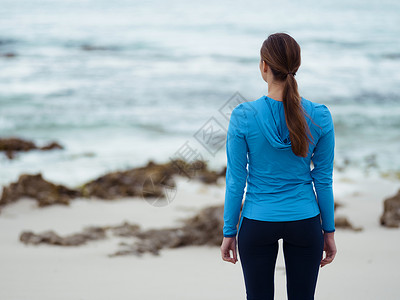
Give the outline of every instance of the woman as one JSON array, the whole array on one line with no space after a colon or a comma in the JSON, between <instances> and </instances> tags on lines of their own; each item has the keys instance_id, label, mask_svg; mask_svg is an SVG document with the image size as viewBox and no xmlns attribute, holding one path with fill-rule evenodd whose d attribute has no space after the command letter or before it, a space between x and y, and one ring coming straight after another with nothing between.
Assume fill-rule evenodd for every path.
<instances>
[{"instance_id":1,"label":"woman","mask_svg":"<svg viewBox=\"0 0 400 300\"><path fill-rule=\"evenodd\" d=\"M332 262L336 254L336 248L334 238L334 203L332 187L332 179L335 141L333 121L329 110L325 105L309 101L299 95L295 76L301 61L299 44L286 33L277 33L269 36L264 42L261 48L260 70L262 77L268 84L268 95L253 101L239 104L232 112L228 130L226 147L227 155L226 188L224 214L223 241L221 247L221 253L224 261L235 263L239 254L246 288L247 299L274 299L274 275L279 239L283 239L283 247L286 272L288 300L314 299L315 290L319 268ZM247 183L246 195L239 223L239 217L246 181Z\"/></svg>"}]
</instances>

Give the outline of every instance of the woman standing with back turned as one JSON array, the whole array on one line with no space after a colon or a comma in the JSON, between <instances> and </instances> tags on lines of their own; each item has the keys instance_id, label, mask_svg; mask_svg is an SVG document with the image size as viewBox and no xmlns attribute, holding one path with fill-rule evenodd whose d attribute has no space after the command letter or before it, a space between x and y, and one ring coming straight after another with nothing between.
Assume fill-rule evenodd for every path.
<instances>
[{"instance_id":1,"label":"woman standing with back turned","mask_svg":"<svg viewBox=\"0 0 400 300\"><path fill-rule=\"evenodd\" d=\"M300 65L300 46L292 37L284 33L277 33L269 36L264 42L261 48L260 70L262 77L268 84L268 95L255 100L237 105L232 112L226 141L227 161L223 238L221 252L223 260L236 264L238 252L242 267L246 289L247 299L256 300L274 299L274 277L279 239L283 239L283 247L286 271L287 293L289 300L310 300L314 297L319 268L332 262L336 254L336 248L334 238L334 203L332 187L332 179L335 141L333 121L329 110L325 105L309 101L299 95L295 75ZM239 217L246 181L247 189L240 219ZM311 170L311 160L314 166ZM323 259L323 250L326 254Z\"/></svg>"}]
</instances>

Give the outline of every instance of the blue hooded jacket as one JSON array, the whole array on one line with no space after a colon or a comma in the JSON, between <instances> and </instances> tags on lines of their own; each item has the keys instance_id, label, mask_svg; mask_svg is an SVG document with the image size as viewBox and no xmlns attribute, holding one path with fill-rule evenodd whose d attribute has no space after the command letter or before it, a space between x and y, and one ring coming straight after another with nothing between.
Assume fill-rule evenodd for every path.
<instances>
[{"instance_id":1,"label":"blue hooded jacket","mask_svg":"<svg viewBox=\"0 0 400 300\"><path fill-rule=\"evenodd\" d=\"M244 216L250 219L266 221L294 221L313 217L321 213L322 229L326 232L335 232L334 215L334 203L332 183L335 140L333 120L329 109L323 104L315 103L301 97L302 106L308 115L306 119L314 142L309 144L309 151L307 157L299 157L293 153L285 118L283 102L264 96L256 100L242 103L233 108L229 124L226 143L227 162L223 233L224 237L236 237ZM247 181L247 187L240 220L239 216L245 189ZM314 165L311 169L311 160Z\"/></svg>"}]
</instances>

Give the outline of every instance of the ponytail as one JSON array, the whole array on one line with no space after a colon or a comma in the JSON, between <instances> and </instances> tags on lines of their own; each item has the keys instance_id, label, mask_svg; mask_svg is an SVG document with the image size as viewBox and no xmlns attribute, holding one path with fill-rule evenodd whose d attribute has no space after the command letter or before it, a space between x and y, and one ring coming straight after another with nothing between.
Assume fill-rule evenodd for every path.
<instances>
[{"instance_id":1,"label":"ponytail","mask_svg":"<svg viewBox=\"0 0 400 300\"><path fill-rule=\"evenodd\" d=\"M305 112L301 104L301 98L298 92L298 88L296 80L293 73L288 73L286 76L283 92L283 103L285 114L286 123L289 130L289 135L291 143L292 150L295 155L303 157L307 157L308 154L309 142L311 142L310 137L312 138L309 128L304 116Z\"/></svg>"},{"instance_id":2,"label":"ponytail","mask_svg":"<svg viewBox=\"0 0 400 300\"><path fill-rule=\"evenodd\" d=\"M289 35L285 33L276 33L271 35L264 41L260 51L261 59L268 64L276 80L284 82L283 97L283 103L285 114L286 123L289 130L289 136L293 153L298 156L307 158L309 146L309 142L313 143L313 138L304 115L307 115L312 120L305 111L302 105L295 76L301 62L300 47L296 41Z\"/></svg>"}]
</instances>

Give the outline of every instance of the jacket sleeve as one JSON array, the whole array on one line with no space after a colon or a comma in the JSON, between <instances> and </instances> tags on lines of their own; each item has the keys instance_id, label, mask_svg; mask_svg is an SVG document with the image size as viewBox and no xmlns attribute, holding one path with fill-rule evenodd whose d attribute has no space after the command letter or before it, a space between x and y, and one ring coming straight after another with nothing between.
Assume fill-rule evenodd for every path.
<instances>
[{"instance_id":1,"label":"jacket sleeve","mask_svg":"<svg viewBox=\"0 0 400 300\"><path fill-rule=\"evenodd\" d=\"M223 233L224 237L234 237L237 233L237 226L242 202L248 174L247 168L248 160L247 156L248 148L246 140L247 122L243 104L239 104L232 112L228 128L226 143L227 166L226 175L226 185L224 211L224 220Z\"/></svg>"},{"instance_id":2,"label":"jacket sleeve","mask_svg":"<svg viewBox=\"0 0 400 300\"><path fill-rule=\"evenodd\" d=\"M335 135L333 122L331 114L328 108L324 105L322 105L323 110L322 119L322 132L314 150L311 160L313 161L314 167L311 172L317 197L318 204L321 213L322 229L326 232L335 232L334 211L334 200L332 184L335 140Z\"/></svg>"}]
</instances>

